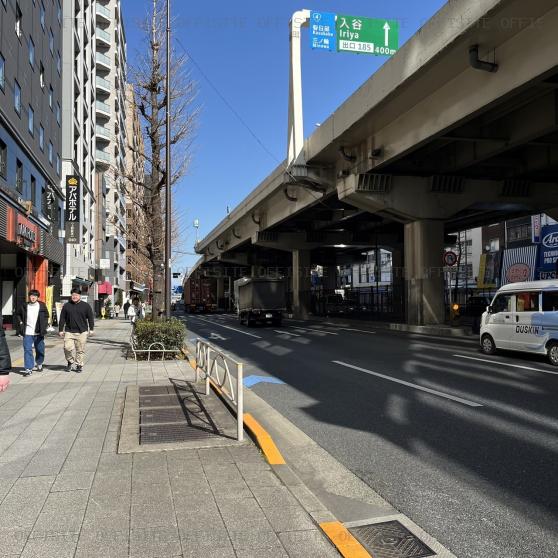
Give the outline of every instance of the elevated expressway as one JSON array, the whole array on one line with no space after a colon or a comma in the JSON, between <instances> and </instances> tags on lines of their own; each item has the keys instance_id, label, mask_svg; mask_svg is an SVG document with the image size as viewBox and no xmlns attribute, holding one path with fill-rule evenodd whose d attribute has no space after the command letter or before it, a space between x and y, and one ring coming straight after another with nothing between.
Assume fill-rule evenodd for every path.
<instances>
[{"instance_id":1,"label":"elevated expressway","mask_svg":"<svg viewBox=\"0 0 558 558\"><path fill-rule=\"evenodd\" d=\"M202 256L200 266L220 262L246 266L283 266L291 270L295 312L303 315L307 312L311 264L322 264L328 269L377 245L391 249L398 273L394 280L405 293L406 321L415 324L435 324L444 320L442 258L445 236L453 232L539 211L558 216L558 10L557 0L463 0L446 4L381 69L372 76L305 141L302 156L289 167L283 162L195 247Z\"/></svg>"}]
</instances>

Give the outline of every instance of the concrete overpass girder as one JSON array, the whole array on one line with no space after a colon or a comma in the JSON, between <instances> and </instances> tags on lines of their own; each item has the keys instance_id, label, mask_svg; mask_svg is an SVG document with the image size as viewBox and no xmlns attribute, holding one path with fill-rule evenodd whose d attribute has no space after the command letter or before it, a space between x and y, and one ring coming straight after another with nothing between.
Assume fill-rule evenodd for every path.
<instances>
[{"instance_id":1,"label":"concrete overpass girder","mask_svg":"<svg viewBox=\"0 0 558 558\"><path fill-rule=\"evenodd\" d=\"M558 206L558 184L516 182L466 179L452 176L418 177L393 176L376 192L368 179L369 175L359 175L351 174L338 182L338 195L340 199L361 209L374 213L383 214L403 223L409 223L417 220L434 219L448 220L463 210L481 208L495 210L512 206L516 206L537 211L550 207Z\"/></svg>"}]
</instances>

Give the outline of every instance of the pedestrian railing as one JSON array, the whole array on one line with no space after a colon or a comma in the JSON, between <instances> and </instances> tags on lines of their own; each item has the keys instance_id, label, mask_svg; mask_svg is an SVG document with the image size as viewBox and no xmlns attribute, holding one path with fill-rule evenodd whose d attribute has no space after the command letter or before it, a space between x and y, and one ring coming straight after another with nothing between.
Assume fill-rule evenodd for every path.
<instances>
[{"instance_id":1,"label":"pedestrian railing","mask_svg":"<svg viewBox=\"0 0 558 558\"><path fill-rule=\"evenodd\" d=\"M147 353L147 360L150 361L153 353L157 354L162 353L163 361L166 354L171 354L175 355L181 352L181 348L166 348L164 344L160 342L155 342L150 344L147 349L142 349L138 348L137 336L135 335L133 327L132 329L130 339L130 349L134 356L134 360L138 360L138 354L143 354ZM126 360L128 357L128 352L126 355Z\"/></svg>"},{"instance_id":2,"label":"pedestrian railing","mask_svg":"<svg viewBox=\"0 0 558 558\"><path fill-rule=\"evenodd\" d=\"M196 381L200 380L200 373L205 380L205 393L209 396L210 385L214 386L236 412L237 418L237 439L242 442L244 433L243 418L244 413L243 406L243 363L238 362L217 348L204 341L197 339L196 344Z\"/></svg>"}]
</instances>

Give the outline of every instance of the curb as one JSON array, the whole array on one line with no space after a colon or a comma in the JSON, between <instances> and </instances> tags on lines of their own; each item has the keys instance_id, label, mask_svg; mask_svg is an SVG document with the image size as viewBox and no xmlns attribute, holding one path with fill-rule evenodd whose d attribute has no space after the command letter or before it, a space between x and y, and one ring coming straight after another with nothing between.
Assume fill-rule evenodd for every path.
<instances>
[{"instance_id":1,"label":"curb","mask_svg":"<svg viewBox=\"0 0 558 558\"><path fill-rule=\"evenodd\" d=\"M314 520L331 543L344 558L374 558L368 552L340 521L336 519L328 510L309 509L308 498L302 498L298 491L293 493L303 507ZM303 484L296 474L287 464L271 436L250 413L244 413L243 418L244 426L255 443L262 452L265 458L276 474L288 489L291 486L299 487ZM197 361L187 353L186 357L191 367L196 371ZM210 385L219 396L223 399L219 389L211 380ZM310 494L313 499L313 494L305 487ZM319 521L320 517L328 521Z\"/></svg>"}]
</instances>

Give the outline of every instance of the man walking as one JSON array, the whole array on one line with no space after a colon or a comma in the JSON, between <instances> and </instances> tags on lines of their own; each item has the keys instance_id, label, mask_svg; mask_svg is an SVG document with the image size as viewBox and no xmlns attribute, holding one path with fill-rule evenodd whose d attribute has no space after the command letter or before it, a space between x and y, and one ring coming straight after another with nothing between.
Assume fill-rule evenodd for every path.
<instances>
[{"instance_id":1,"label":"man walking","mask_svg":"<svg viewBox=\"0 0 558 558\"><path fill-rule=\"evenodd\" d=\"M25 376L30 376L33 371L42 371L45 353L45 348L44 337L46 333L48 325L49 313L45 304L39 301L40 294L38 290L33 289L29 293L29 301L18 309L17 315L23 337ZM35 350L35 356L33 353L33 347Z\"/></svg>"},{"instance_id":2,"label":"man walking","mask_svg":"<svg viewBox=\"0 0 558 558\"><path fill-rule=\"evenodd\" d=\"M81 300L81 291L74 287L71 291L71 300L63 305L60 317L59 328L59 335L64 338L64 351L67 362L67 372L74 370L79 373L83 371L85 348L88 334L92 335L94 331L94 318L91 306Z\"/></svg>"}]
</instances>

